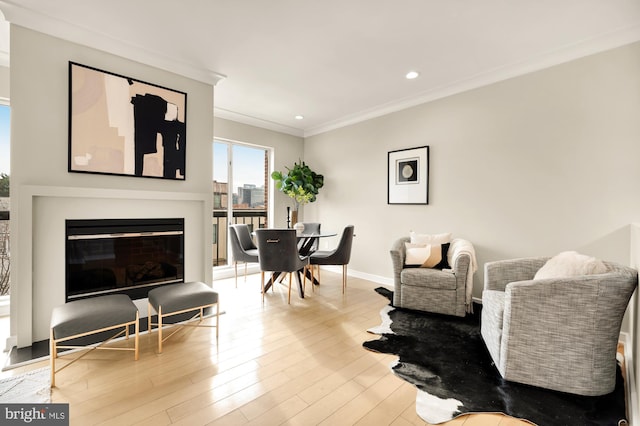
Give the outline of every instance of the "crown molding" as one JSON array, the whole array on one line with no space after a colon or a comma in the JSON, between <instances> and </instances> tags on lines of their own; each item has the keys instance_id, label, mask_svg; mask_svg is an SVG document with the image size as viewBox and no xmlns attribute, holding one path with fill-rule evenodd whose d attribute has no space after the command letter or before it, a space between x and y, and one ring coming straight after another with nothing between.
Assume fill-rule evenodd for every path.
<instances>
[{"instance_id":1,"label":"crown molding","mask_svg":"<svg viewBox=\"0 0 640 426\"><path fill-rule=\"evenodd\" d=\"M299 137L304 137L304 131L301 129L288 126L278 123L269 121L228 110L220 108L214 107L214 117L221 118L249 125L266 129Z\"/></svg>"},{"instance_id":2,"label":"crown molding","mask_svg":"<svg viewBox=\"0 0 640 426\"><path fill-rule=\"evenodd\" d=\"M555 50L524 61L497 68L451 84L421 92L415 95L381 105L332 121L320 125L305 129L304 138L309 137L399 111L425 103L513 78L591 55L640 41L640 24L612 32Z\"/></svg>"},{"instance_id":3,"label":"crown molding","mask_svg":"<svg viewBox=\"0 0 640 426\"><path fill-rule=\"evenodd\" d=\"M524 61L504 66L443 86L424 91L315 126L303 129L297 128L232 111L214 107L214 116L299 137L309 137L365 121L439 99L533 72L635 42L640 41L640 24L607 33L569 45ZM19 5L17 0L0 0L0 10L8 21L14 24L146 64L197 80L214 86L226 76L215 71L192 64L178 61L159 52L151 51L142 46L134 45L105 34L58 19ZM9 53L0 51L0 66L9 66Z\"/></svg>"},{"instance_id":4,"label":"crown molding","mask_svg":"<svg viewBox=\"0 0 640 426\"><path fill-rule=\"evenodd\" d=\"M11 23L75 43L87 46L181 75L214 86L221 80L227 77L223 74L192 64L176 60L162 53L149 50L142 46L132 44L103 33L52 17L35 10L26 8L17 4L19 2L12 0L1 0L0 5L0 10L4 15L6 20Z\"/></svg>"}]
</instances>

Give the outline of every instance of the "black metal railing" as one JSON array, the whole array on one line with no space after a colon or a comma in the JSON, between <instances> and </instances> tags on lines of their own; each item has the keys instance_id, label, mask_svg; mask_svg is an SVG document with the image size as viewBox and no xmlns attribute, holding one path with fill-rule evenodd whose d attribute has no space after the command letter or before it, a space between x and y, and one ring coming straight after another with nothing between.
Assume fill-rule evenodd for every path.
<instances>
[{"instance_id":1,"label":"black metal railing","mask_svg":"<svg viewBox=\"0 0 640 426\"><path fill-rule=\"evenodd\" d=\"M213 238L213 251L212 266L222 266L228 264L229 254L227 253L228 241L228 230L230 224L247 224L251 232L256 229L267 227L267 219L268 215L266 210L249 209L238 209L232 211L234 212L230 223L227 210L214 210L212 218Z\"/></svg>"}]
</instances>

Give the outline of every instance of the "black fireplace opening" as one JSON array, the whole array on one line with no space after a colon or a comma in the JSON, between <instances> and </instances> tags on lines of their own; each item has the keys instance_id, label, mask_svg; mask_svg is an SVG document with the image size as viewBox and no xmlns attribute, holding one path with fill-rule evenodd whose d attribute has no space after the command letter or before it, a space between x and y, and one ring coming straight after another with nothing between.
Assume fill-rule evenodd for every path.
<instances>
[{"instance_id":1,"label":"black fireplace opening","mask_svg":"<svg viewBox=\"0 0 640 426\"><path fill-rule=\"evenodd\" d=\"M134 299L146 298L149 290L162 285L184 282L184 218L157 219L98 219L66 220L66 301L108 294L125 294Z\"/></svg>"}]
</instances>

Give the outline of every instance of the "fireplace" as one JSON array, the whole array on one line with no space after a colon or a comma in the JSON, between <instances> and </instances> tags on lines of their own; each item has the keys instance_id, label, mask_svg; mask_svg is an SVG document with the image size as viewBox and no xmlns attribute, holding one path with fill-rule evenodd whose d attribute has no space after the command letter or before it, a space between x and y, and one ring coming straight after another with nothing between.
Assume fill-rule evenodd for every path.
<instances>
[{"instance_id":1,"label":"fireplace","mask_svg":"<svg viewBox=\"0 0 640 426\"><path fill-rule=\"evenodd\" d=\"M184 282L184 218L172 218L170 219L110 219L66 220L66 301L107 294L127 294L133 299L146 298L149 290L162 285Z\"/></svg>"}]
</instances>

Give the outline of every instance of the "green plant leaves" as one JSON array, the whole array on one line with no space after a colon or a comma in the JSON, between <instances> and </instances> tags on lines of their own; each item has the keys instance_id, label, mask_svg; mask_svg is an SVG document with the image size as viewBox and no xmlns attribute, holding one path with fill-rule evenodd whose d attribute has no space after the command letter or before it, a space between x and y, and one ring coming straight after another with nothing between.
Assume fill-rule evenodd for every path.
<instances>
[{"instance_id":1,"label":"green plant leaves","mask_svg":"<svg viewBox=\"0 0 640 426\"><path fill-rule=\"evenodd\" d=\"M294 164L293 168L287 168L288 173L284 174L279 171L275 171L270 175L275 181L276 188L295 200L296 205L315 201L320 189L324 184L324 179L323 175L317 173L310 169L303 161Z\"/></svg>"}]
</instances>

